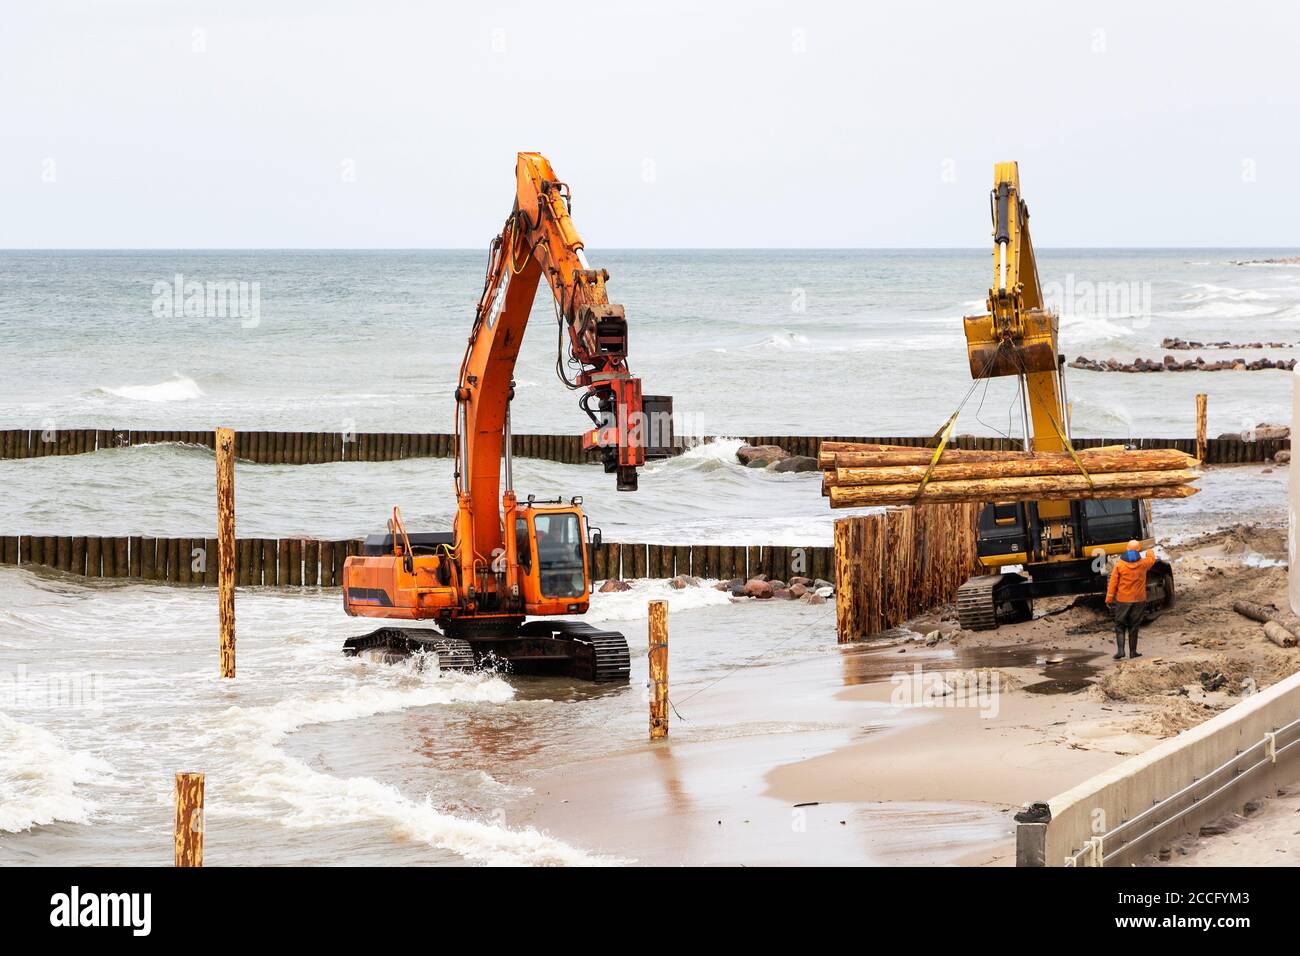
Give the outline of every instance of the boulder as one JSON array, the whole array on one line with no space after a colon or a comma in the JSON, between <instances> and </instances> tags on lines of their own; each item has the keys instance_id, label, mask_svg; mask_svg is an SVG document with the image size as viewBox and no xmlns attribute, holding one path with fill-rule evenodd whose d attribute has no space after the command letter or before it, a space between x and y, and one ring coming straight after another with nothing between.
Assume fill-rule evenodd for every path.
<instances>
[{"instance_id":1,"label":"boulder","mask_svg":"<svg viewBox=\"0 0 1300 956\"><path fill-rule=\"evenodd\" d=\"M779 446L771 445L743 445L737 452L737 458L741 464L750 467L765 467L769 464L789 458L789 454Z\"/></svg>"},{"instance_id":2,"label":"boulder","mask_svg":"<svg viewBox=\"0 0 1300 956\"><path fill-rule=\"evenodd\" d=\"M815 472L819 470L819 464L817 459L809 456L794 456L775 461L766 466L768 470L783 473L794 473Z\"/></svg>"},{"instance_id":3,"label":"boulder","mask_svg":"<svg viewBox=\"0 0 1300 956\"><path fill-rule=\"evenodd\" d=\"M833 596L834 592L833 586L826 585L815 589L813 593L824 599Z\"/></svg>"},{"instance_id":4,"label":"boulder","mask_svg":"<svg viewBox=\"0 0 1300 956\"><path fill-rule=\"evenodd\" d=\"M699 587L703 585L700 578L684 574L679 574L668 581L668 586L675 589L683 589L687 587Z\"/></svg>"},{"instance_id":5,"label":"boulder","mask_svg":"<svg viewBox=\"0 0 1300 956\"><path fill-rule=\"evenodd\" d=\"M618 579L608 579L598 589L599 593L604 593L619 592L631 590L631 584Z\"/></svg>"},{"instance_id":6,"label":"boulder","mask_svg":"<svg viewBox=\"0 0 1300 956\"><path fill-rule=\"evenodd\" d=\"M766 599L772 597L774 589L770 583L756 579L751 579L744 585L743 592L745 596L749 597Z\"/></svg>"},{"instance_id":7,"label":"boulder","mask_svg":"<svg viewBox=\"0 0 1300 956\"><path fill-rule=\"evenodd\" d=\"M1288 450L1280 450L1274 454L1273 459L1275 463L1280 465L1284 464L1288 464L1292 453Z\"/></svg>"},{"instance_id":8,"label":"boulder","mask_svg":"<svg viewBox=\"0 0 1300 956\"><path fill-rule=\"evenodd\" d=\"M811 605L820 605L826 603L826 598L817 592L809 591L802 596L799 600L803 603Z\"/></svg>"},{"instance_id":9,"label":"boulder","mask_svg":"<svg viewBox=\"0 0 1300 956\"><path fill-rule=\"evenodd\" d=\"M821 578L813 580L812 585L814 589L829 588L833 588L833 582Z\"/></svg>"},{"instance_id":10,"label":"boulder","mask_svg":"<svg viewBox=\"0 0 1300 956\"><path fill-rule=\"evenodd\" d=\"M804 594L809 593L809 588L803 584L793 583L787 588L795 599L801 598Z\"/></svg>"},{"instance_id":11,"label":"boulder","mask_svg":"<svg viewBox=\"0 0 1300 956\"><path fill-rule=\"evenodd\" d=\"M773 589L772 597L775 599L788 600L794 600L795 596L790 589L786 588Z\"/></svg>"}]
</instances>

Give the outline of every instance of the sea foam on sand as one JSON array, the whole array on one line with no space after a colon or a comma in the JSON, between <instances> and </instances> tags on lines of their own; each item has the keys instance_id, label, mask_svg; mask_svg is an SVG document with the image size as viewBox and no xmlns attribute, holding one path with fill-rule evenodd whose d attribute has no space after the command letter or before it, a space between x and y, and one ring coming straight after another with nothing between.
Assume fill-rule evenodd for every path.
<instances>
[{"instance_id":1,"label":"sea foam on sand","mask_svg":"<svg viewBox=\"0 0 1300 956\"><path fill-rule=\"evenodd\" d=\"M55 735L41 728L21 723L0 712L0 831L17 832L58 822L88 823L96 804L85 795L83 787L113 770L106 762L90 754L67 749Z\"/></svg>"}]
</instances>

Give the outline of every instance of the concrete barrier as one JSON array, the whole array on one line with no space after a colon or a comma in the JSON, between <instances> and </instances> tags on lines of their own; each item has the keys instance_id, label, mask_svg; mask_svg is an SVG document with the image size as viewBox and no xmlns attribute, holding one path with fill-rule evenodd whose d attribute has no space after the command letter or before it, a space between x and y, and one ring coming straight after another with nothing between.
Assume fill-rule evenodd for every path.
<instances>
[{"instance_id":1,"label":"concrete barrier","mask_svg":"<svg viewBox=\"0 0 1300 956\"><path fill-rule=\"evenodd\" d=\"M1273 793L1279 785L1292 782L1300 771L1300 676L1299 672L1201 724L1047 801L1050 820L1017 824L1017 866L1049 866L1128 865L1251 800Z\"/></svg>"}]
</instances>

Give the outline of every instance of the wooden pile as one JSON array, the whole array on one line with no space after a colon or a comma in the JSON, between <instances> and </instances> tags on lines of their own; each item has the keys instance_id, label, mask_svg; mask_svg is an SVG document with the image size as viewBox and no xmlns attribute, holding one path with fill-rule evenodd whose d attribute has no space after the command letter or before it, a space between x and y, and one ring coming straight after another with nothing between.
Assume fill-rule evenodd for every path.
<instances>
[{"instance_id":1,"label":"wooden pile","mask_svg":"<svg viewBox=\"0 0 1300 956\"><path fill-rule=\"evenodd\" d=\"M841 518L834 523L834 546L837 630L839 643L871 637L936 606L952 600L958 587L979 570L976 547L979 505L954 505L890 508L881 513Z\"/></svg>"},{"instance_id":2,"label":"wooden pile","mask_svg":"<svg viewBox=\"0 0 1300 956\"><path fill-rule=\"evenodd\" d=\"M818 462L824 474L822 491L833 509L905 504L1007 502L1035 500L1185 498L1199 491L1190 483L1200 476L1193 470L1200 464L1196 459L1177 449L1126 449L1121 446L1108 446L1077 451L1078 462L1067 452L1039 453L946 449L932 469L933 449L898 446L837 442L822 442Z\"/></svg>"}]
</instances>

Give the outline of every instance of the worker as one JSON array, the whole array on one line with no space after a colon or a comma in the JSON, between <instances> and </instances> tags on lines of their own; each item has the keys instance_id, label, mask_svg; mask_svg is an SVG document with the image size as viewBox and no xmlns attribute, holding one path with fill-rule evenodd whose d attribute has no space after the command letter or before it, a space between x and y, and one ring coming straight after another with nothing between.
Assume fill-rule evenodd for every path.
<instances>
[{"instance_id":1,"label":"worker","mask_svg":"<svg viewBox=\"0 0 1300 956\"><path fill-rule=\"evenodd\" d=\"M1128 657L1133 658L1140 657L1137 647L1139 629L1145 612L1147 596L1146 587L1147 573L1157 559L1153 551L1141 554L1138 540L1129 540L1127 549L1115 563L1109 578L1106 601L1113 609L1117 650L1114 659L1119 661L1125 657L1125 634L1128 640Z\"/></svg>"}]
</instances>

